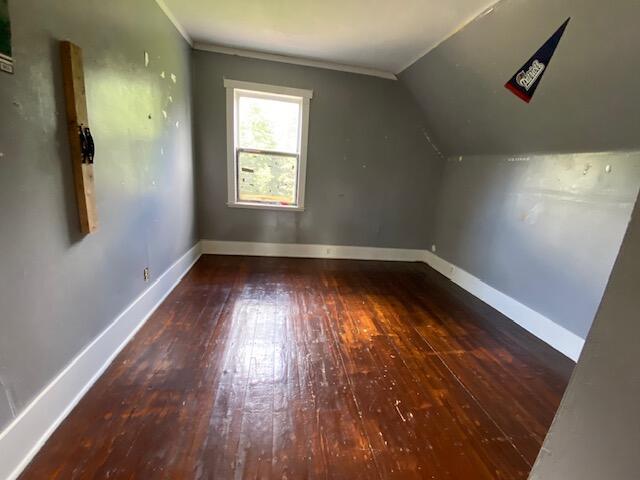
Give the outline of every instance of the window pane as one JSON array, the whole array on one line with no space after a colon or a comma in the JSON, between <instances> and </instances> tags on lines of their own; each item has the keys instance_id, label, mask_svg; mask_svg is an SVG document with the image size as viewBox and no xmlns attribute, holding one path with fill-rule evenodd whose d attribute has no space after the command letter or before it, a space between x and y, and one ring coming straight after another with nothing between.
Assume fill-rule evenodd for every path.
<instances>
[{"instance_id":1,"label":"window pane","mask_svg":"<svg viewBox=\"0 0 640 480\"><path fill-rule=\"evenodd\" d=\"M245 148L285 152L298 153L298 147L300 104L291 102L269 99L240 96L238 100L239 147Z\"/></svg>"},{"instance_id":2,"label":"window pane","mask_svg":"<svg viewBox=\"0 0 640 480\"><path fill-rule=\"evenodd\" d=\"M296 205L296 186L298 161L296 157L241 152L238 157L238 200L242 202L254 202L284 205Z\"/></svg>"}]
</instances>

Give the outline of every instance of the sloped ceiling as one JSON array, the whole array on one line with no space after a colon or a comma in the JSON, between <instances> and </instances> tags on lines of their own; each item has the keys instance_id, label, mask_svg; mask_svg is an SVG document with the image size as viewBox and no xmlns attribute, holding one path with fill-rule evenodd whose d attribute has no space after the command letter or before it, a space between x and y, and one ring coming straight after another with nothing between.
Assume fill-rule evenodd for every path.
<instances>
[{"instance_id":1,"label":"sloped ceiling","mask_svg":"<svg viewBox=\"0 0 640 480\"><path fill-rule=\"evenodd\" d=\"M495 0L300 0L163 0L170 13L195 42L238 48L374 69L397 74L489 7Z\"/></svg>"}]
</instances>

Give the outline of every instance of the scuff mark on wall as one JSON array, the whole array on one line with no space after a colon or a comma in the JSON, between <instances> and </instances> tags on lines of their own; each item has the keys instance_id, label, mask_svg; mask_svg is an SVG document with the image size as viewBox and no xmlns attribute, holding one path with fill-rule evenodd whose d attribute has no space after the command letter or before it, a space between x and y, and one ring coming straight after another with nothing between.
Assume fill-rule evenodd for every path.
<instances>
[{"instance_id":1,"label":"scuff mark on wall","mask_svg":"<svg viewBox=\"0 0 640 480\"><path fill-rule=\"evenodd\" d=\"M1 376L0 379L0 384L7 400L7 403L10 409L12 417L15 418L17 414L17 410L13 396L10 390L3 380Z\"/></svg>"},{"instance_id":2,"label":"scuff mark on wall","mask_svg":"<svg viewBox=\"0 0 640 480\"><path fill-rule=\"evenodd\" d=\"M537 203L527 212L523 216L522 220L529 225L533 225L537 223L540 216L545 210L543 203Z\"/></svg>"},{"instance_id":3,"label":"scuff mark on wall","mask_svg":"<svg viewBox=\"0 0 640 480\"><path fill-rule=\"evenodd\" d=\"M484 17L492 13L494 13L493 12L495 8L496 7L492 6L486 10L473 20L476 20Z\"/></svg>"},{"instance_id":4,"label":"scuff mark on wall","mask_svg":"<svg viewBox=\"0 0 640 480\"><path fill-rule=\"evenodd\" d=\"M435 144L432 140L428 133L426 129L423 128L422 131L424 136L435 152L441 159L445 159L444 155L443 154L440 150Z\"/></svg>"}]
</instances>

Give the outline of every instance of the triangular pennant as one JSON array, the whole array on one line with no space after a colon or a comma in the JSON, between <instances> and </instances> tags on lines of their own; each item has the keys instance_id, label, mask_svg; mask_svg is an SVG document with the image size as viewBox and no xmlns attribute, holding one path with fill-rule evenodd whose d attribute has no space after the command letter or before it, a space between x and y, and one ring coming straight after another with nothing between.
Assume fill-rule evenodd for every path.
<instances>
[{"instance_id":1,"label":"triangular pennant","mask_svg":"<svg viewBox=\"0 0 640 480\"><path fill-rule=\"evenodd\" d=\"M543 76L556 49L570 19L569 17L560 27L531 58L522 67L504 86L511 91L525 102L529 103L535 92Z\"/></svg>"}]
</instances>

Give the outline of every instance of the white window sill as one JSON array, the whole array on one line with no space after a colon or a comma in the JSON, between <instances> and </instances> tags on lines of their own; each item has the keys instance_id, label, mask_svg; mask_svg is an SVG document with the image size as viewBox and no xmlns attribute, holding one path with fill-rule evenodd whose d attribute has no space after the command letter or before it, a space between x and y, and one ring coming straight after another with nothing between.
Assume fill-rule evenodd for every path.
<instances>
[{"instance_id":1,"label":"white window sill","mask_svg":"<svg viewBox=\"0 0 640 480\"><path fill-rule=\"evenodd\" d=\"M237 208L259 209L266 210L289 211L299 212L304 211L304 207L297 206L281 205L275 205L255 203L233 202L228 202L227 205L228 207Z\"/></svg>"}]
</instances>

